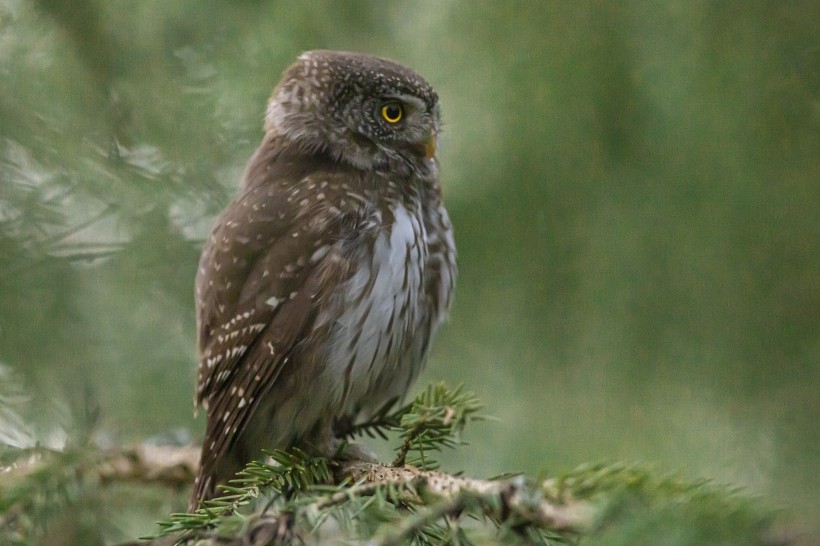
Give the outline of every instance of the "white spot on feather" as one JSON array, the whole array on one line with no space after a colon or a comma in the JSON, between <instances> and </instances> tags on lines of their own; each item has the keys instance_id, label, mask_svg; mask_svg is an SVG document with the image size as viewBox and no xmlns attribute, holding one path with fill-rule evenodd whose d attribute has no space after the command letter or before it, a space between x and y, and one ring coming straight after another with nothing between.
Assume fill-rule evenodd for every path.
<instances>
[{"instance_id":1,"label":"white spot on feather","mask_svg":"<svg viewBox=\"0 0 820 546\"><path fill-rule=\"evenodd\" d=\"M310 264L315 264L321 260L327 253L330 249L330 245L323 245L318 248L311 254L310 259Z\"/></svg>"}]
</instances>

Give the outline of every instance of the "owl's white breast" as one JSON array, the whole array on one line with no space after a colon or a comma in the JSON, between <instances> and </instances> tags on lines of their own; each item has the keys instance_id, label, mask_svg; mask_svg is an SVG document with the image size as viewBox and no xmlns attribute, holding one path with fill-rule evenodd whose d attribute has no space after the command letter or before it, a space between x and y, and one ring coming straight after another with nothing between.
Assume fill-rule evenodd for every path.
<instances>
[{"instance_id":1,"label":"owl's white breast","mask_svg":"<svg viewBox=\"0 0 820 546\"><path fill-rule=\"evenodd\" d=\"M353 275L342 287L338 301L345 307L334 328L323 375L331 384L337 411L341 414L350 414L364 398L371 406L397 395L401 396L422 365L425 354L413 354L411 347L416 336L429 336L432 332L422 330L422 325L431 321L424 319L431 310L425 309L422 291L423 271L427 258L426 230L421 220L399 203L392 210L394 220L390 229L379 231L373 244L372 252L364 253Z\"/></svg>"}]
</instances>

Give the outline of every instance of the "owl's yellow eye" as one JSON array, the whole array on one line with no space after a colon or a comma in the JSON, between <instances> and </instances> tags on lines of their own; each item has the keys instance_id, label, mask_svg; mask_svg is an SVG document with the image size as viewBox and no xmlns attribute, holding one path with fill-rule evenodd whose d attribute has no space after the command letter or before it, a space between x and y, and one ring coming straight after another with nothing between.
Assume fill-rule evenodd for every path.
<instances>
[{"instance_id":1,"label":"owl's yellow eye","mask_svg":"<svg viewBox=\"0 0 820 546\"><path fill-rule=\"evenodd\" d=\"M386 122L393 124L399 122L403 118L404 112L402 105L396 102L388 102L381 107L381 115Z\"/></svg>"}]
</instances>

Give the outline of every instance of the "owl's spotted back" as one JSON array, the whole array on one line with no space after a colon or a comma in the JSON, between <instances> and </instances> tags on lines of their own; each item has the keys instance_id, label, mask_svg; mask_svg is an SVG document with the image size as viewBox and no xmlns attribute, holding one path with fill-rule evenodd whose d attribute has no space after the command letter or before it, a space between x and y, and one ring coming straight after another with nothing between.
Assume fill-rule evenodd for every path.
<instances>
[{"instance_id":1,"label":"owl's spotted back","mask_svg":"<svg viewBox=\"0 0 820 546\"><path fill-rule=\"evenodd\" d=\"M208 410L208 421L192 508L266 448L301 448L329 455L336 449L333 421L365 416L389 398L405 394L427 358L430 340L445 316L451 297L456 271L452 229L440 196L435 148L439 127L438 99L430 85L403 65L367 55L327 51L306 52L286 72L273 94L265 118L266 136L249 163L241 195L222 212L203 252L196 282L200 358L196 400Z\"/></svg>"}]
</instances>

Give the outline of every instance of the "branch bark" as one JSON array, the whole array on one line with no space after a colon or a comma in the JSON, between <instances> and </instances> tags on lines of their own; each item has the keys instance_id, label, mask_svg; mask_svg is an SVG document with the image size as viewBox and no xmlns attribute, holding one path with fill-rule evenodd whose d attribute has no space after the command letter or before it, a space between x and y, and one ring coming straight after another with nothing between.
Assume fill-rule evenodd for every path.
<instances>
[{"instance_id":1,"label":"branch bark","mask_svg":"<svg viewBox=\"0 0 820 546\"><path fill-rule=\"evenodd\" d=\"M362 484L408 484L413 486L425 500L439 501L443 500L454 501L461 495L487 500L494 499L499 502L485 503L485 515L499 521L507 520L512 515L516 515L538 526L561 531L579 532L589 528L593 521L593 513L590 504L581 501L550 499L551 493L555 489L553 481L547 480L537 485L529 482L522 476L501 480L485 480L453 475L437 471L422 471L411 466L395 467L377 463L355 461L342 464L338 476L355 482L363 480Z\"/></svg>"}]
</instances>

